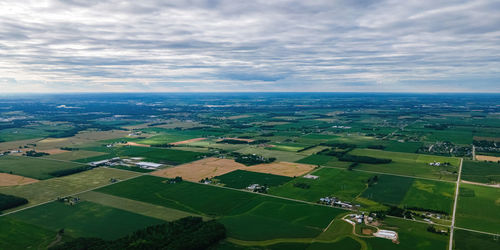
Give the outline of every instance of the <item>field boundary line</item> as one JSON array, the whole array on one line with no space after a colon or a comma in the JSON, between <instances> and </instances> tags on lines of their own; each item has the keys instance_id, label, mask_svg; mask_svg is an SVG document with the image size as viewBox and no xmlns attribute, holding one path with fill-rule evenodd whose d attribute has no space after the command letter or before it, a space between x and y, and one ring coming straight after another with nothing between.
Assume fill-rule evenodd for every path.
<instances>
[{"instance_id":1,"label":"field boundary line","mask_svg":"<svg viewBox=\"0 0 500 250\"><path fill-rule=\"evenodd\" d=\"M455 227L455 229L458 229L472 232L484 234L496 236L500 236L500 234L492 233L490 232L480 231L472 229L465 228L459 227Z\"/></svg>"},{"instance_id":2,"label":"field boundary line","mask_svg":"<svg viewBox=\"0 0 500 250\"><path fill-rule=\"evenodd\" d=\"M459 190L460 182L461 175L463 162L463 158L461 158L458 174L458 177L456 183L455 197L454 202L452 218L450 229L449 249L450 250L452 250L453 246L453 242L454 230L456 213L456 209L458 201Z\"/></svg>"},{"instance_id":3,"label":"field boundary line","mask_svg":"<svg viewBox=\"0 0 500 250\"><path fill-rule=\"evenodd\" d=\"M27 158L38 159L50 161L55 161L69 163L73 163L81 165L88 165L88 163L83 163L71 161L58 159L55 159L43 157L35 157L20 155L16 156L12 155L12 156L17 157L22 157Z\"/></svg>"},{"instance_id":4,"label":"field boundary line","mask_svg":"<svg viewBox=\"0 0 500 250\"><path fill-rule=\"evenodd\" d=\"M144 175L139 173L139 175L128 178L118 181L119 182L110 183L96 187L86 190L64 196L73 196L92 191L97 189L116 184L121 182L126 181L143 176ZM28 209L43 205L52 202L57 201L57 199L52 199L41 203L26 207L16 210L5 213L0 214L0 218L1 217L18 212Z\"/></svg>"}]
</instances>

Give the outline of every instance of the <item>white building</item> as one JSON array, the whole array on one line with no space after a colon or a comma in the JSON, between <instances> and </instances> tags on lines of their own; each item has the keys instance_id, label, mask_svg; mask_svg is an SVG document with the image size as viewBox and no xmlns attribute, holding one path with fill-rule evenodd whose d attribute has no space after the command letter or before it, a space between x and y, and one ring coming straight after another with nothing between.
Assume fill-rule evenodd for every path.
<instances>
[{"instance_id":1,"label":"white building","mask_svg":"<svg viewBox=\"0 0 500 250\"><path fill-rule=\"evenodd\" d=\"M378 230L377 232L373 234L376 237L388 239L395 241L397 240L398 236L396 232L395 231L387 230Z\"/></svg>"},{"instance_id":2,"label":"white building","mask_svg":"<svg viewBox=\"0 0 500 250\"><path fill-rule=\"evenodd\" d=\"M150 169L155 169L163 165L161 164L150 162L139 162L135 164L137 165L135 166L141 167L139 168Z\"/></svg>"},{"instance_id":3,"label":"white building","mask_svg":"<svg viewBox=\"0 0 500 250\"><path fill-rule=\"evenodd\" d=\"M319 179L319 176L312 175L310 174L306 174L308 175L304 175L303 178L312 179L314 180Z\"/></svg>"}]
</instances>

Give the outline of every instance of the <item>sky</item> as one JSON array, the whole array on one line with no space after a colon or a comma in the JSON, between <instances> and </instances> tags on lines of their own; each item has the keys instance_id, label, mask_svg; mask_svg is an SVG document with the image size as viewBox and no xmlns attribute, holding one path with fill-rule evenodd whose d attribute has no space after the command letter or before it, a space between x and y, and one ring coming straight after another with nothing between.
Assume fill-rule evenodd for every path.
<instances>
[{"instance_id":1,"label":"sky","mask_svg":"<svg viewBox=\"0 0 500 250\"><path fill-rule=\"evenodd\" d=\"M57 0L1 0L0 5L0 93L91 92L322 92L500 92L500 0L457 1L447 0L330 0L322 1L246 0L168 1L152 0L130 1L82 0Z\"/></svg>"}]
</instances>

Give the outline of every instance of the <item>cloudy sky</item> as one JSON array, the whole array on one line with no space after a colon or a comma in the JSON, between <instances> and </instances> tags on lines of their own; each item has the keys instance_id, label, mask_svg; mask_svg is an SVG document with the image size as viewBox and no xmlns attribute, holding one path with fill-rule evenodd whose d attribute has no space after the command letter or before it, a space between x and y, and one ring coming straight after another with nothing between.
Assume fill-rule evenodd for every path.
<instances>
[{"instance_id":1,"label":"cloudy sky","mask_svg":"<svg viewBox=\"0 0 500 250\"><path fill-rule=\"evenodd\" d=\"M2 0L0 4L0 92L78 92L233 91L320 91L455 92L500 92L500 0L459 1L411 0L402 1L364 0L290 1L274 0L256 1L242 0L174 1L122 1L88 0L54 1Z\"/></svg>"}]
</instances>

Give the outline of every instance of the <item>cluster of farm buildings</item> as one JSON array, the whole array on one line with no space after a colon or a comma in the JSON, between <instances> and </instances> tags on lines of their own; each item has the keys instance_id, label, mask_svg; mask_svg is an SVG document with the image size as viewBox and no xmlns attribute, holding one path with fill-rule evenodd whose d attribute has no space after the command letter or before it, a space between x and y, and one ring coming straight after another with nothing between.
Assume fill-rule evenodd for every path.
<instances>
[{"instance_id":1,"label":"cluster of farm buildings","mask_svg":"<svg viewBox=\"0 0 500 250\"><path fill-rule=\"evenodd\" d=\"M142 161L143 158L137 157L136 157L128 159L122 159L119 157L114 157L116 158L107 159L99 161L91 162L88 164L93 167L104 166L127 166L131 167L134 166L139 167L144 169L148 169L152 170L157 169L164 165L156 163Z\"/></svg>"}]
</instances>

